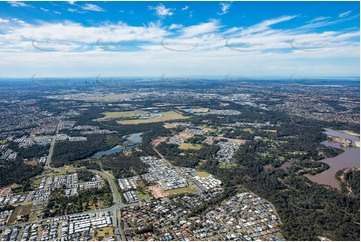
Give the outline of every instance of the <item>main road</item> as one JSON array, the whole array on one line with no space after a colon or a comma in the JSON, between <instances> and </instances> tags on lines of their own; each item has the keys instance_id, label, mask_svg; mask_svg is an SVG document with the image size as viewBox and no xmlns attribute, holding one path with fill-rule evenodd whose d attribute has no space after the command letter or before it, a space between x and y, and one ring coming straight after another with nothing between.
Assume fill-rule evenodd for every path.
<instances>
[{"instance_id":1,"label":"main road","mask_svg":"<svg viewBox=\"0 0 361 242\"><path fill-rule=\"evenodd\" d=\"M55 145L56 139L60 129L62 122L60 118L59 120L59 124L58 122L57 128L55 134L52 138L51 146L50 147L46 162L45 167L49 168L50 166L51 161Z\"/></svg>"},{"instance_id":2,"label":"main road","mask_svg":"<svg viewBox=\"0 0 361 242\"><path fill-rule=\"evenodd\" d=\"M113 200L115 204L113 207L114 220L113 222L115 229L115 234L117 237L117 241L121 241L119 240L125 241L125 236L121 226L122 222L121 221L121 211L126 205L123 204L121 200L120 193L119 193L117 185L113 176L112 176L108 173L104 171L90 170L91 171L100 175L104 177L108 182L110 186L112 194L113 194Z\"/></svg>"}]
</instances>

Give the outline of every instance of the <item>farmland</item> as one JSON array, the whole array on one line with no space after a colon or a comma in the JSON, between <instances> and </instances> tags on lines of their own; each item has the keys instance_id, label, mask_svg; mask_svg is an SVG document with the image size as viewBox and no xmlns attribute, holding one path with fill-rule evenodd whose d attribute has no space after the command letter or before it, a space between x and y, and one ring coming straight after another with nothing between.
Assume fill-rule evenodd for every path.
<instances>
[{"instance_id":1,"label":"farmland","mask_svg":"<svg viewBox=\"0 0 361 242\"><path fill-rule=\"evenodd\" d=\"M136 110L134 111L116 112L107 112L101 113L105 116L94 120L95 121L103 121L112 119L123 118L131 118L135 117L139 114L144 114L145 112L140 110Z\"/></svg>"},{"instance_id":2,"label":"farmland","mask_svg":"<svg viewBox=\"0 0 361 242\"><path fill-rule=\"evenodd\" d=\"M137 119L125 120L117 121L118 124L141 124L152 123L169 121L174 120L188 119L189 117L184 116L181 114L175 111L168 111L166 112L161 112L162 116L163 117L157 117L146 119Z\"/></svg>"}]
</instances>

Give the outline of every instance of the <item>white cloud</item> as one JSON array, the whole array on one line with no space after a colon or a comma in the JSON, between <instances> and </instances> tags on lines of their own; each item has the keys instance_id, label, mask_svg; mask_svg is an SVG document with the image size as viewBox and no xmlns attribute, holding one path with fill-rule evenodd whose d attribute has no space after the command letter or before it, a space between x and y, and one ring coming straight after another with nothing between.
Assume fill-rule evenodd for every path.
<instances>
[{"instance_id":1,"label":"white cloud","mask_svg":"<svg viewBox=\"0 0 361 242\"><path fill-rule=\"evenodd\" d=\"M72 13L76 13L74 12L79 13L85 13L82 11L80 11L76 9L72 8L68 8L67 11Z\"/></svg>"},{"instance_id":2,"label":"white cloud","mask_svg":"<svg viewBox=\"0 0 361 242\"><path fill-rule=\"evenodd\" d=\"M186 6L185 6L180 10L184 11L190 8L189 7L187 4Z\"/></svg>"},{"instance_id":3,"label":"white cloud","mask_svg":"<svg viewBox=\"0 0 361 242\"><path fill-rule=\"evenodd\" d=\"M355 15L353 16L345 17L334 20L324 20L311 22L307 24L300 27L299 28L299 29L304 30L312 30L317 28L322 27L328 26L351 20L359 17L359 15Z\"/></svg>"},{"instance_id":4,"label":"white cloud","mask_svg":"<svg viewBox=\"0 0 361 242\"><path fill-rule=\"evenodd\" d=\"M56 14L61 15L61 12L57 11L52 11Z\"/></svg>"},{"instance_id":5,"label":"white cloud","mask_svg":"<svg viewBox=\"0 0 361 242\"><path fill-rule=\"evenodd\" d=\"M103 12L105 12L105 10L99 6L98 6L94 4L86 4L79 7L82 9L88 11Z\"/></svg>"},{"instance_id":6,"label":"white cloud","mask_svg":"<svg viewBox=\"0 0 361 242\"><path fill-rule=\"evenodd\" d=\"M317 17L309 21L309 23L312 23L321 21L329 19L331 17L327 17L321 16L319 17Z\"/></svg>"},{"instance_id":7,"label":"white cloud","mask_svg":"<svg viewBox=\"0 0 361 242\"><path fill-rule=\"evenodd\" d=\"M74 5L76 1L68 1L69 4Z\"/></svg>"},{"instance_id":8,"label":"white cloud","mask_svg":"<svg viewBox=\"0 0 361 242\"><path fill-rule=\"evenodd\" d=\"M231 8L231 3L220 3L221 11L222 12L217 12L218 15L223 15L229 12L230 6Z\"/></svg>"},{"instance_id":9,"label":"white cloud","mask_svg":"<svg viewBox=\"0 0 361 242\"><path fill-rule=\"evenodd\" d=\"M7 23L11 20L6 19L0 18L0 23Z\"/></svg>"},{"instance_id":10,"label":"white cloud","mask_svg":"<svg viewBox=\"0 0 361 242\"><path fill-rule=\"evenodd\" d=\"M0 72L7 76L16 75L21 68L23 75L31 77L35 73L42 75L95 76L102 72L106 76L136 76L140 69L143 76L161 76L167 70L171 70L170 75L225 75L230 72L234 75L290 75L295 72L301 76L303 71L309 75L351 75L359 73L359 29L346 29L320 32L309 29L302 31L296 28L286 29L278 29L275 24L295 18L295 16L284 16L279 18L269 19L249 27L243 26L235 27L230 29L220 25L219 21L215 20L190 26L184 26L177 24L162 26L159 21L145 26L130 26L124 23L112 24L105 24L101 26L85 26L79 23L66 21L55 23L39 22L35 24L26 23L19 19L0 19L0 53L2 57L0 61ZM54 44L55 48L61 47L60 51L51 52L41 51L34 48L34 40L44 43ZM104 45L122 45L124 42L138 48L127 51L104 51ZM183 52L171 51L160 44L165 39L169 39L171 44L180 44L180 48L188 47L192 51ZM319 46L318 52L309 52L291 48L290 41L303 48L304 43ZM232 49L224 44L230 38L231 43L250 44L252 52L242 51L242 45Z\"/></svg>"},{"instance_id":11,"label":"white cloud","mask_svg":"<svg viewBox=\"0 0 361 242\"><path fill-rule=\"evenodd\" d=\"M8 3L13 7L31 7L31 5L29 5L23 2L19 1L9 1Z\"/></svg>"},{"instance_id":12,"label":"white cloud","mask_svg":"<svg viewBox=\"0 0 361 242\"><path fill-rule=\"evenodd\" d=\"M40 11L41 10L45 12L49 12L49 10L44 8L40 7Z\"/></svg>"},{"instance_id":13,"label":"white cloud","mask_svg":"<svg viewBox=\"0 0 361 242\"><path fill-rule=\"evenodd\" d=\"M189 26L182 29L182 35L186 37L191 37L198 36L204 34L211 33L216 31L220 28L219 23L218 21L214 20L211 21L206 23L203 23L196 25Z\"/></svg>"},{"instance_id":14,"label":"white cloud","mask_svg":"<svg viewBox=\"0 0 361 242\"><path fill-rule=\"evenodd\" d=\"M174 13L175 9L173 8L167 8L161 3L156 6L149 6L148 9L150 10L154 10L156 15L160 17L168 16L172 16Z\"/></svg>"},{"instance_id":15,"label":"white cloud","mask_svg":"<svg viewBox=\"0 0 361 242\"><path fill-rule=\"evenodd\" d=\"M342 18L348 16L352 11L349 11L341 13L338 15L341 19Z\"/></svg>"},{"instance_id":16,"label":"white cloud","mask_svg":"<svg viewBox=\"0 0 361 242\"><path fill-rule=\"evenodd\" d=\"M169 30L179 29L183 27L183 25L179 24L172 24L169 26Z\"/></svg>"}]
</instances>

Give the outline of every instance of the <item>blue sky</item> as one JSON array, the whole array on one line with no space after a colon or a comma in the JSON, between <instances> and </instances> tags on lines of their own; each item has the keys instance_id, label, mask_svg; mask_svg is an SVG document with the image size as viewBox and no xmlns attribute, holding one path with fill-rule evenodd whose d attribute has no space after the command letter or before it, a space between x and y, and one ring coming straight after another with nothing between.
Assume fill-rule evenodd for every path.
<instances>
[{"instance_id":1,"label":"blue sky","mask_svg":"<svg viewBox=\"0 0 361 242\"><path fill-rule=\"evenodd\" d=\"M360 27L359 2L161 2L157 1L139 2L30 2L0 2L0 67L1 77L30 77L35 74L43 76L90 77L100 73L104 76L141 76L158 77L166 73L170 76L223 76L227 75L248 76L288 76L292 75L305 76L359 76L359 31Z\"/></svg>"}]
</instances>

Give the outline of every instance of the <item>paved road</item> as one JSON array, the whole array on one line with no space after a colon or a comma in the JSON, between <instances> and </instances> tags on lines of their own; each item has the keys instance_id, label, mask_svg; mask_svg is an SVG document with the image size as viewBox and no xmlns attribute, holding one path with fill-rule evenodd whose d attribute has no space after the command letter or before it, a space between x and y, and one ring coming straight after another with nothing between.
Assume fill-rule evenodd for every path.
<instances>
[{"instance_id":1,"label":"paved road","mask_svg":"<svg viewBox=\"0 0 361 242\"><path fill-rule=\"evenodd\" d=\"M49 167L51 162L52 157L55 145L57 135L58 135L61 125L62 121L60 119L55 133L55 134L52 138L51 146L50 147L48 156L46 162L45 167Z\"/></svg>"},{"instance_id":2,"label":"paved road","mask_svg":"<svg viewBox=\"0 0 361 242\"><path fill-rule=\"evenodd\" d=\"M188 181L189 179L189 177L180 170L179 167L178 167L174 165L165 158L155 147L153 147L154 151L171 167L182 177ZM192 181L194 179L190 179L195 186L201 191L204 190L202 189L196 184Z\"/></svg>"},{"instance_id":3,"label":"paved road","mask_svg":"<svg viewBox=\"0 0 361 242\"><path fill-rule=\"evenodd\" d=\"M116 241L125 241L125 236L122 227L121 215L121 211L124 207L135 206L139 206L139 204L123 204L121 200L120 194L114 178L110 174L103 171L93 170L88 170L100 175L106 179L110 185L111 190L113 197L114 205L110 207L102 209L98 209L90 210L79 213L69 214L70 215L78 215L91 213L96 212L105 212L109 211L113 212L113 224L115 231ZM15 224L16 225L1 226L0 229L10 228L17 227L23 227L27 224L39 222L40 223L52 219L60 219L66 215L62 216L40 219L34 221ZM58 168L48 167L52 170L58 172L62 172L62 168Z\"/></svg>"},{"instance_id":4,"label":"paved road","mask_svg":"<svg viewBox=\"0 0 361 242\"><path fill-rule=\"evenodd\" d=\"M101 176L107 180L110 186L111 192L112 192L114 205L111 207L102 209L92 210L81 213L79 214L82 214L100 211L112 211L113 213L113 223L115 231L115 234L117 241L125 241L125 236L123 230L121 226L122 225L121 218L121 211L124 207L133 206L137 206L140 204L123 204L120 195L116 182L113 176L108 173L104 171L92 170L88 170L90 171L97 174ZM62 168L57 168L49 167L49 169L50 169L57 172L63 172Z\"/></svg>"},{"instance_id":5,"label":"paved road","mask_svg":"<svg viewBox=\"0 0 361 242\"><path fill-rule=\"evenodd\" d=\"M119 193L117 185L113 176L112 176L108 173L103 171L91 170L89 170L100 175L104 177L108 182L110 186L113 197L114 205L112 210L114 215L114 219L113 222L115 230L115 234L117 238L117 241L121 241L119 240L125 241L125 235L122 229L121 224L122 224L121 219L121 211L123 207L128 206L124 204L123 204L121 200L120 193Z\"/></svg>"}]
</instances>

